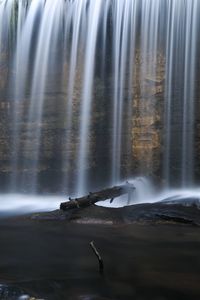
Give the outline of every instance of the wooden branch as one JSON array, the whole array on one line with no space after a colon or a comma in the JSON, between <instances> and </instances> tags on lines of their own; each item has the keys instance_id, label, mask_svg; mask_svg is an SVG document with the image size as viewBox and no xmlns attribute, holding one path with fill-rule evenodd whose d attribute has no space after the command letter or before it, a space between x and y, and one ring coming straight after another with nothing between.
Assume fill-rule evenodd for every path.
<instances>
[{"instance_id":1,"label":"wooden branch","mask_svg":"<svg viewBox=\"0 0 200 300\"><path fill-rule=\"evenodd\" d=\"M103 261L100 254L99 253L94 244L94 241L91 241L90 244L91 247L98 260L99 264L99 272L102 274L104 270L104 266Z\"/></svg>"},{"instance_id":2,"label":"wooden branch","mask_svg":"<svg viewBox=\"0 0 200 300\"><path fill-rule=\"evenodd\" d=\"M194 222L195 221L184 217L179 216L175 216L167 214L159 213L160 214L155 214L155 216L162 220L172 222L186 224L196 225L196 223Z\"/></svg>"},{"instance_id":3,"label":"wooden branch","mask_svg":"<svg viewBox=\"0 0 200 300\"><path fill-rule=\"evenodd\" d=\"M110 200L111 204L115 198L125 194L128 194L129 201L128 202L130 201L130 197L135 189L134 185L127 182L125 185L116 186L99 191L98 192L90 193L88 195L78 198L73 199L69 198L70 201L61 203L60 208L60 209L64 210L68 210L70 209L86 207L95 204L95 203L100 201L104 201L108 199L112 199Z\"/></svg>"}]
</instances>

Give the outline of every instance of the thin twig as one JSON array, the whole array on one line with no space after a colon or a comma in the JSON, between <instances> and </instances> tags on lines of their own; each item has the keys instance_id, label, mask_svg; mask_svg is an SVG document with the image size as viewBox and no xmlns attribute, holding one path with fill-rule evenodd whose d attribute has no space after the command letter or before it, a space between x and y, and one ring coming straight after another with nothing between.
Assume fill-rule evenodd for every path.
<instances>
[{"instance_id":1,"label":"thin twig","mask_svg":"<svg viewBox=\"0 0 200 300\"><path fill-rule=\"evenodd\" d=\"M100 254L94 244L94 241L92 241L91 240L90 245L94 253L98 259L99 263L99 271L102 275L104 268L104 266L103 261Z\"/></svg>"}]
</instances>

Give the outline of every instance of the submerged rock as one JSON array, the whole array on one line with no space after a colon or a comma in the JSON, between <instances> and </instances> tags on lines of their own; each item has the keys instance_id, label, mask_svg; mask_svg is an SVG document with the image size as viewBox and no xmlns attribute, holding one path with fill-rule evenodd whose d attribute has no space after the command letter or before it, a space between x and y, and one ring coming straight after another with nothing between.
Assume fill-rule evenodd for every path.
<instances>
[{"instance_id":1,"label":"submerged rock","mask_svg":"<svg viewBox=\"0 0 200 300\"><path fill-rule=\"evenodd\" d=\"M126 206L126 207L117 208L99 207L101 206L91 205L90 207L73 209L69 211L55 210L57 211L50 212L33 214L27 217L33 220L50 221L65 221L73 223L90 224L108 225L127 224L142 224L147 223L154 224L158 223L169 224L169 223L174 224L193 225L200 226L200 211L197 205L183 205L180 201L179 203L167 202L159 202L150 204L149 203Z\"/></svg>"},{"instance_id":2,"label":"submerged rock","mask_svg":"<svg viewBox=\"0 0 200 300\"><path fill-rule=\"evenodd\" d=\"M25 291L24 291L18 287L9 285L6 285L0 284L0 300L45 300L43 299L39 299L31 296L25 293Z\"/></svg>"},{"instance_id":3,"label":"submerged rock","mask_svg":"<svg viewBox=\"0 0 200 300\"><path fill-rule=\"evenodd\" d=\"M175 195L177 196L173 196L163 200L160 202L167 204L177 204L185 206L197 206L195 207L200 208L200 198L198 197L188 197L190 196L186 197L188 196L183 197L182 195Z\"/></svg>"}]
</instances>

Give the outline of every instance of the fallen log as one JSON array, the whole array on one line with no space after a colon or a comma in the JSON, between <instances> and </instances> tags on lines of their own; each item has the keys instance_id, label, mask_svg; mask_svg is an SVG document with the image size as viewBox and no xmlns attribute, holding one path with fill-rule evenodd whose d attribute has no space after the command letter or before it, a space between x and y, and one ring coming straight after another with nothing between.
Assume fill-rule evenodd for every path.
<instances>
[{"instance_id":1,"label":"fallen log","mask_svg":"<svg viewBox=\"0 0 200 300\"><path fill-rule=\"evenodd\" d=\"M103 201L110 199L111 199L111 203L116 197L122 196L120 195L128 194L128 202L130 202L130 199L135 189L134 185L127 182L126 184L118 186L113 186L115 187L105 189L97 192L91 193L85 196L79 198L75 198L73 199L69 198L70 201L64 202L60 204L60 209L62 210L66 210L85 207L95 204L96 202Z\"/></svg>"}]
</instances>

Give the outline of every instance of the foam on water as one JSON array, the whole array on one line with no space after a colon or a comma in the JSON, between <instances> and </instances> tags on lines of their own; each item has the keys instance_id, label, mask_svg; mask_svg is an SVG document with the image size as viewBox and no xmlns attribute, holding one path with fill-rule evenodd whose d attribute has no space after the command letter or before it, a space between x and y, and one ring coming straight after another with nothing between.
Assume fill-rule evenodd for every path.
<instances>
[{"instance_id":1,"label":"foam on water","mask_svg":"<svg viewBox=\"0 0 200 300\"><path fill-rule=\"evenodd\" d=\"M114 201L110 204L110 200L98 202L97 205L107 207L120 207L137 204L148 203L164 202L168 204L175 204L179 203L180 204L189 206L195 204L198 206L200 205L200 188L182 189L165 189L160 191L156 191L153 185L150 180L144 177L139 177L129 180L128 182L134 185L136 189L135 190L131 200L128 204L128 196L124 195L120 197L114 199ZM121 182L122 185L125 182Z\"/></svg>"},{"instance_id":2,"label":"foam on water","mask_svg":"<svg viewBox=\"0 0 200 300\"><path fill-rule=\"evenodd\" d=\"M180 203L189 205L194 203L199 204L200 204L200 188L193 188L189 189L174 189L162 191L161 193L157 194L155 198L150 198L148 202L151 203L159 202L161 201L170 204Z\"/></svg>"},{"instance_id":3,"label":"foam on water","mask_svg":"<svg viewBox=\"0 0 200 300\"><path fill-rule=\"evenodd\" d=\"M155 194L154 188L150 180L144 177L136 177L138 178L130 179L128 181L129 183L134 185L135 189L131 200L129 203L127 194L124 195L116 198L114 200L111 204L110 200L102 201L97 203L97 205L107 207L121 207L140 203L144 203L149 202L149 199L154 199L152 198L156 195ZM119 182L118 185L124 184L124 182Z\"/></svg>"},{"instance_id":4,"label":"foam on water","mask_svg":"<svg viewBox=\"0 0 200 300\"><path fill-rule=\"evenodd\" d=\"M114 199L113 203L110 203L110 200L98 202L97 205L107 207L120 207L137 204L148 203L164 202L168 204L174 204L178 203L189 206L194 204L200 207L200 188L188 189L182 189L164 190L160 192L156 192L150 180L144 177L138 177L127 182L132 183L136 188L133 194L132 200L128 203L128 198L126 194L122 196ZM0 218L10 216L22 215L35 212L53 211L59 208L61 202L67 201L68 197L67 196L45 195L12 194L0 194L0 201L1 204L0 209Z\"/></svg>"},{"instance_id":5,"label":"foam on water","mask_svg":"<svg viewBox=\"0 0 200 300\"><path fill-rule=\"evenodd\" d=\"M21 215L34 212L52 211L53 210L58 209L61 202L65 201L65 197L59 196L50 196L42 195L38 196L34 195L18 194L1 194L0 197L0 217L8 216Z\"/></svg>"}]
</instances>

